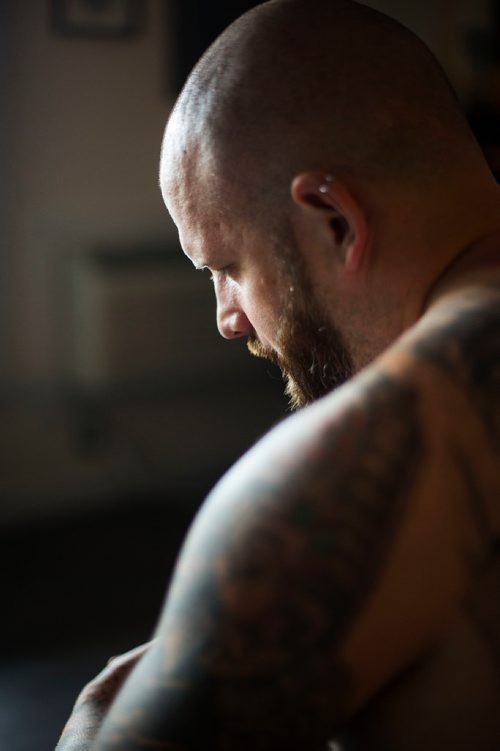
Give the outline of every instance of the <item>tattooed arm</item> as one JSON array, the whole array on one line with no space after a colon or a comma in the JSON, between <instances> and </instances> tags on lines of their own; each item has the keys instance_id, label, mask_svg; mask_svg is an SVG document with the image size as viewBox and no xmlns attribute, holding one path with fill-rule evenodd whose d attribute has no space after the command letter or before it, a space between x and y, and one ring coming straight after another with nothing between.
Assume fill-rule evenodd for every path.
<instances>
[{"instance_id":1,"label":"tattooed arm","mask_svg":"<svg viewBox=\"0 0 500 751\"><path fill-rule=\"evenodd\" d=\"M433 496L434 469L427 456L417 389L374 371L354 386L349 386L286 421L255 447L219 484L208 499L187 538L168 596L155 644L142 659L109 712L96 743L95 751L137 751L141 749L293 750L320 749L369 697L415 660L432 644L461 584L452 546L441 538L448 516Z\"/></svg>"}]
</instances>

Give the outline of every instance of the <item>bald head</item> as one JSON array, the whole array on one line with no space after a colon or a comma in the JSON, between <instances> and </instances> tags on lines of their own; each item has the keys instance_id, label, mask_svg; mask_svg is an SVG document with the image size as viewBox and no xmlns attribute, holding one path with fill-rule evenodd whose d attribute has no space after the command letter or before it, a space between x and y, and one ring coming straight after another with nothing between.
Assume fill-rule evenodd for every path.
<instances>
[{"instance_id":1,"label":"bald head","mask_svg":"<svg viewBox=\"0 0 500 751\"><path fill-rule=\"evenodd\" d=\"M181 118L192 143L201 143L210 150L219 169L233 180L246 171L287 192L292 176L302 170L327 168L336 173L401 180L431 180L460 164L481 158L454 95L438 63L420 40L393 20L351 0L274 0L256 7L232 24L205 54L192 73L178 101L173 118Z\"/></svg>"},{"instance_id":2,"label":"bald head","mask_svg":"<svg viewBox=\"0 0 500 751\"><path fill-rule=\"evenodd\" d=\"M337 381L362 368L419 318L434 281L463 249L498 223L498 191L454 94L436 59L416 36L388 17L351 0L271 0L256 7L232 24L209 49L190 75L167 125L162 154L161 181L164 199L177 225L184 250L197 267L209 267L214 276L219 330L225 337L256 336L263 352L282 365L311 399L326 391ZM340 379L322 376L342 370Z\"/></svg>"}]
</instances>

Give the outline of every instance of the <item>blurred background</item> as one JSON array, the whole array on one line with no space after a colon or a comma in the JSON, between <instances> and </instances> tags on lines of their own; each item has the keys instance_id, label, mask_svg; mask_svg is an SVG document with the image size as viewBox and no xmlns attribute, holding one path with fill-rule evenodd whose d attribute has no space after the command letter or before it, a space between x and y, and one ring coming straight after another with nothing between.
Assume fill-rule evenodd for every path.
<instances>
[{"instance_id":1,"label":"blurred background","mask_svg":"<svg viewBox=\"0 0 500 751\"><path fill-rule=\"evenodd\" d=\"M172 567L184 533L205 494L232 462L286 413L279 375L268 364L249 357L242 342L227 344L218 338L210 281L183 259L174 227L163 206L157 183L159 150L165 121L186 75L206 46L234 17L257 3L239 0L0 0L0 546L3 576L0 682L0 747L15 751L33 751L53 747L80 687L101 668L107 658L148 639L157 618ZM455 86L494 170L500 169L500 2L489 0L371 0L364 3L390 14L418 33L437 55Z\"/></svg>"}]
</instances>

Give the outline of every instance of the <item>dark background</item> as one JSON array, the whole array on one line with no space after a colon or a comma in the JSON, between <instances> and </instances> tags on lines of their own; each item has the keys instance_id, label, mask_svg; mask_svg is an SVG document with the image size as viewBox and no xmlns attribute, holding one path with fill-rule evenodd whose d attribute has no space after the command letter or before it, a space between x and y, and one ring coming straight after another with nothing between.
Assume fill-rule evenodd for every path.
<instances>
[{"instance_id":1,"label":"dark background","mask_svg":"<svg viewBox=\"0 0 500 751\"><path fill-rule=\"evenodd\" d=\"M26 0L22 3L0 2L0 556L3 573L0 650L0 749L32 751L53 747L80 687L101 668L108 658L150 638L183 535L206 493L236 458L286 413L281 382L269 365L248 357L243 344L218 341L210 283L183 261L173 225L164 211L157 186L157 166L163 127L180 85L200 54L231 19L255 3L200 0L163 0L57 3L57 24L51 0ZM368 4L395 16L422 36L441 60L460 96L494 168L499 165L499 4L483 0L374 0Z\"/></svg>"}]
</instances>

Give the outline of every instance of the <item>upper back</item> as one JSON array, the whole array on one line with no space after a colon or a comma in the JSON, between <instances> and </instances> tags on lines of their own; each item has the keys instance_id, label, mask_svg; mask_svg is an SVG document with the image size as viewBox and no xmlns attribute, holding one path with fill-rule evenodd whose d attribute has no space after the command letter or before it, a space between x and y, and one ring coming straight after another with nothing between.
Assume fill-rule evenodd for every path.
<instances>
[{"instance_id":1,"label":"upper back","mask_svg":"<svg viewBox=\"0 0 500 751\"><path fill-rule=\"evenodd\" d=\"M414 590L414 619L419 621L419 597L426 607L432 607L433 593L450 604L444 608L442 625L435 630L428 649L368 699L345 736L346 748L428 750L448 748L492 751L500 745L500 287L495 283L467 288L449 295L427 313L418 325L379 360L379 366L398 380L411 383L417 396L422 439L421 470L431 478L410 513L415 519L423 506L421 544L433 536L436 525L443 525L436 535L437 547L429 547L432 563L426 589ZM356 663L364 636L361 629L346 651ZM455 562L457 569L454 576L445 572ZM401 575L411 581L407 568Z\"/></svg>"}]
</instances>

